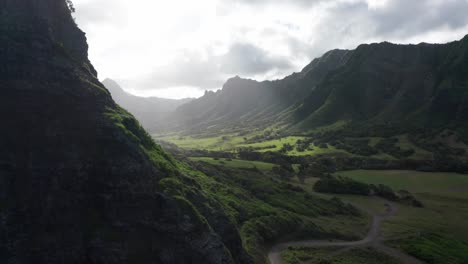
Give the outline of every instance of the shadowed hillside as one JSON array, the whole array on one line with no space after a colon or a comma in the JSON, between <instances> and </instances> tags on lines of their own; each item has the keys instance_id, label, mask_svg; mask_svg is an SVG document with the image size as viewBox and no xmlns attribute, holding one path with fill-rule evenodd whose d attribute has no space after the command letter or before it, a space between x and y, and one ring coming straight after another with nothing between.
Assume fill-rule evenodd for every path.
<instances>
[{"instance_id":1,"label":"shadowed hillside","mask_svg":"<svg viewBox=\"0 0 468 264\"><path fill-rule=\"evenodd\" d=\"M349 237L330 228L326 230L313 222L314 217L329 216L360 217L356 209L336 199L327 200L308 195L271 179L256 171L249 173L239 171L225 174L214 169L201 167L197 170L165 153L149 136L132 115L118 106L97 78L97 74L87 57L87 47L85 35L76 25L64 0L5 0L0 2L0 59L3 63L0 67L0 117L3 123L0 136L0 263L39 264L80 263L265 263L265 254L261 246L282 236L302 229L317 236ZM245 178L232 177L236 173L240 174ZM282 197L291 197L286 203Z\"/></svg>"},{"instance_id":2,"label":"shadowed hillside","mask_svg":"<svg viewBox=\"0 0 468 264\"><path fill-rule=\"evenodd\" d=\"M3 62L0 74L0 113L3 124L0 134L0 201L0 263L185 263L193 261L207 263L231 263L235 261L223 241L185 198L165 195L159 183L161 179L180 175L175 161L155 144L134 118L114 103L104 86L97 81L95 71L87 58L87 46L85 36L76 26L63 0L19 1L4 1L0 3L1 10L8 10L1 14L1 57ZM223 231L233 233L226 241L233 247L237 259L243 258L239 237L222 210L217 208L218 221L226 223Z\"/></svg>"}]
</instances>

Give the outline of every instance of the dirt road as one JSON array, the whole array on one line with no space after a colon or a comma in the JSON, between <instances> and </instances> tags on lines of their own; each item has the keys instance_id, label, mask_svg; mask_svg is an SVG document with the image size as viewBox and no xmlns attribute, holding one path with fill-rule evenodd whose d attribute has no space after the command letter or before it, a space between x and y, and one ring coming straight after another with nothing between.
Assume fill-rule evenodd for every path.
<instances>
[{"instance_id":1,"label":"dirt road","mask_svg":"<svg viewBox=\"0 0 468 264\"><path fill-rule=\"evenodd\" d=\"M272 247L268 254L268 257L271 264L283 264L283 262L280 255L282 251L290 247L340 247L345 249L347 248L364 247L362 246L372 247L380 251L396 258L407 264L422 264L424 263L404 253L392 248L383 245L380 231L382 222L391 217L396 213L396 206L391 203L387 203L387 212L383 215L379 215L359 206L356 206L372 215L373 221L372 225L368 233L364 239L357 241L341 241L333 242L321 240L317 240L295 241L278 244Z\"/></svg>"}]
</instances>

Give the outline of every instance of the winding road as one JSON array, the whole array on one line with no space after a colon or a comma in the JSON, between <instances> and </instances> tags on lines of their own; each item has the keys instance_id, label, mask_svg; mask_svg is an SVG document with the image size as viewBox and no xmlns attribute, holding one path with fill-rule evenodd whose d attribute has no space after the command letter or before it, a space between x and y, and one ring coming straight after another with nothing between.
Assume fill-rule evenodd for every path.
<instances>
[{"instance_id":1,"label":"winding road","mask_svg":"<svg viewBox=\"0 0 468 264\"><path fill-rule=\"evenodd\" d=\"M415 258L397 250L384 245L382 242L382 238L380 232L382 222L391 217L396 213L396 206L391 203L387 203L387 212L383 215L379 215L359 206L354 205L372 215L373 221L372 225L367 235L364 239L357 241L341 241L333 242L321 240L292 241L278 244L272 247L268 254L268 258L271 264L283 264L281 257L281 252L289 247L343 247L336 253L340 253L347 250L358 247L372 247L379 251L396 258L406 264L422 264L424 263Z\"/></svg>"}]
</instances>

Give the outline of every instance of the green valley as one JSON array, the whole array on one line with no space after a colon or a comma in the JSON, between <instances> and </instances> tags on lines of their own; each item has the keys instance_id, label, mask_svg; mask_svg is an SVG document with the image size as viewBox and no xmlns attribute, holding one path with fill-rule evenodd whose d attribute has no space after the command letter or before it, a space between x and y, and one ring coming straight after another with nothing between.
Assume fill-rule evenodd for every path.
<instances>
[{"instance_id":1,"label":"green valley","mask_svg":"<svg viewBox=\"0 0 468 264\"><path fill-rule=\"evenodd\" d=\"M440 1L436 0L276 1L187 1L0 0L0 120L0 264L331 264L468 264L468 35L461 36L468 27L468 4L467 0ZM379 43L357 44L386 39L407 44ZM437 40L438 44L418 43L422 39Z\"/></svg>"}]
</instances>

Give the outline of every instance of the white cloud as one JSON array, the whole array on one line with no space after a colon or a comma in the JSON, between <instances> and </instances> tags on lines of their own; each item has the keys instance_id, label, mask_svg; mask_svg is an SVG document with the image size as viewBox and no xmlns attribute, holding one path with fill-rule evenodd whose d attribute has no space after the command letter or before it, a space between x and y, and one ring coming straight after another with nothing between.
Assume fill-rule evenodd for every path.
<instances>
[{"instance_id":1,"label":"white cloud","mask_svg":"<svg viewBox=\"0 0 468 264\"><path fill-rule=\"evenodd\" d=\"M467 33L468 17L468 0L420 0L416 1L398 0L295 0L288 1L272 0L205 0L201 1L183 0L164 1L144 0L74 0L77 11L75 15L78 23L87 34L90 47L90 57L102 78L108 77L121 81L125 88L139 94L176 97L201 95L204 89L219 89L226 79L234 75L258 79L280 78L299 70L314 58L331 49L338 48L353 48L361 43L386 40L400 43L443 42L460 38Z\"/></svg>"}]
</instances>

